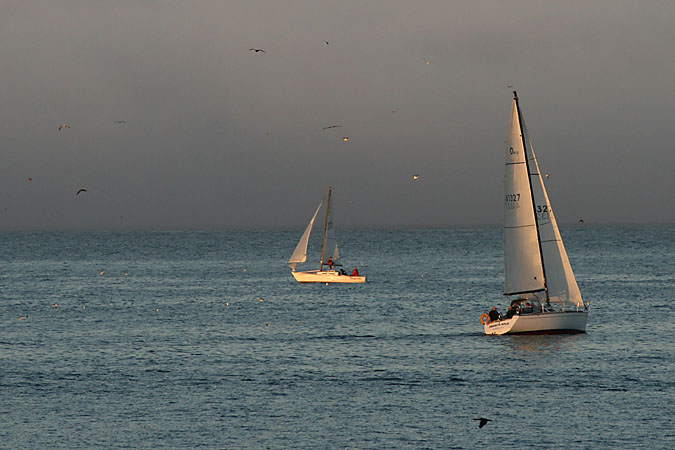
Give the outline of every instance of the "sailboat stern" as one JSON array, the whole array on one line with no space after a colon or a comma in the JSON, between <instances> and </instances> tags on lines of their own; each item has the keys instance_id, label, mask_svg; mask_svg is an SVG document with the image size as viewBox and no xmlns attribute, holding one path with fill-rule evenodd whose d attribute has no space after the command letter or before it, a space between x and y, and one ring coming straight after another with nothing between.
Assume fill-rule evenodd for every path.
<instances>
[{"instance_id":1,"label":"sailboat stern","mask_svg":"<svg viewBox=\"0 0 675 450\"><path fill-rule=\"evenodd\" d=\"M588 314L588 311L558 311L556 312L546 312L538 314L530 314L516 315L508 319L487 322L484 326L485 335L517 334L566 334L585 333Z\"/></svg>"}]
</instances>

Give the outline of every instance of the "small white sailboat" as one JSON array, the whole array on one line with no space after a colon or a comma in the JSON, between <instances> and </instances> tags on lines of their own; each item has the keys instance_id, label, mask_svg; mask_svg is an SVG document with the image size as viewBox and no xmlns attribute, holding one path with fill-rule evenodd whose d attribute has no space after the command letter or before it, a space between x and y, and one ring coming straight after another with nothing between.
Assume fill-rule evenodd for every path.
<instances>
[{"instance_id":1,"label":"small white sailboat","mask_svg":"<svg viewBox=\"0 0 675 450\"><path fill-rule=\"evenodd\" d=\"M334 266L341 266L339 263L340 256L334 231L331 207L331 199L332 187L329 186L326 204L326 209L321 258L320 266L318 270L301 271L296 270L299 263L304 263L307 258L307 249L314 222L323 204L323 199L319 204L302 236L288 262L294 277L298 282L305 283L317 282L320 283L366 283L366 277L353 272L349 274L341 268L335 271Z\"/></svg>"},{"instance_id":2,"label":"small white sailboat","mask_svg":"<svg viewBox=\"0 0 675 450\"><path fill-rule=\"evenodd\" d=\"M518 97L515 90L507 139L504 188L505 199L503 239L504 243L505 295L511 299L508 312L502 317L495 309L481 317L485 334L531 334L584 333L586 327L589 304L583 301L563 243L539 169L538 163L520 110Z\"/></svg>"}]
</instances>

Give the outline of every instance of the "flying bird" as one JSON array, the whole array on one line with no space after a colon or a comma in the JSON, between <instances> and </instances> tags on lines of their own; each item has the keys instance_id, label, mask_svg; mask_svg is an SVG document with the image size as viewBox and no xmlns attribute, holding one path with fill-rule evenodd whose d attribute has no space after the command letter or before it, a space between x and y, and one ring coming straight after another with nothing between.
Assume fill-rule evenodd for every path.
<instances>
[{"instance_id":1,"label":"flying bird","mask_svg":"<svg viewBox=\"0 0 675 450\"><path fill-rule=\"evenodd\" d=\"M30 177L28 177L28 181L31 182L32 182L32 178Z\"/></svg>"},{"instance_id":2,"label":"flying bird","mask_svg":"<svg viewBox=\"0 0 675 450\"><path fill-rule=\"evenodd\" d=\"M416 174L414 175L413 176L413 180L417 180L421 177L420 176Z\"/></svg>"},{"instance_id":3,"label":"flying bird","mask_svg":"<svg viewBox=\"0 0 675 450\"><path fill-rule=\"evenodd\" d=\"M342 127L342 125L329 125L331 126L327 126L322 128L323 130L327 129L336 128Z\"/></svg>"},{"instance_id":4,"label":"flying bird","mask_svg":"<svg viewBox=\"0 0 675 450\"><path fill-rule=\"evenodd\" d=\"M124 120L117 120L116 119L115 124L126 124L126 121Z\"/></svg>"},{"instance_id":5,"label":"flying bird","mask_svg":"<svg viewBox=\"0 0 675 450\"><path fill-rule=\"evenodd\" d=\"M481 428L485 426L491 419L483 418L476 418L471 420L475 420L480 421L479 424L479 428Z\"/></svg>"},{"instance_id":6,"label":"flying bird","mask_svg":"<svg viewBox=\"0 0 675 450\"><path fill-rule=\"evenodd\" d=\"M76 195L78 195L83 192L87 192L87 190L83 188L79 189L76 193Z\"/></svg>"},{"instance_id":7,"label":"flying bird","mask_svg":"<svg viewBox=\"0 0 675 450\"><path fill-rule=\"evenodd\" d=\"M59 132L60 131L64 128L71 128L71 126L65 123L61 124L58 128Z\"/></svg>"},{"instance_id":8,"label":"flying bird","mask_svg":"<svg viewBox=\"0 0 675 450\"><path fill-rule=\"evenodd\" d=\"M324 41L325 46L326 45L329 45L329 42L328 41Z\"/></svg>"},{"instance_id":9,"label":"flying bird","mask_svg":"<svg viewBox=\"0 0 675 450\"><path fill-rule=\"evenodd\" d=\"M584 220L583 219L579 219L579 223L583 224L584 222Z\"/></svg>"},{"instance_id":10,"label":"flying bird","mask_svg":"<svg viewBox=\"0 0 675 450\"><path fill-rule=\"evenodd\" d=\"M545 176L548 180L550 178L550 174L546 174Z\"/></svg>"},{"instance_id":11,"label":"flying bird","mask_svg":"<svg viewBox=\"0 0 675 450\"><path fill-rule=\"evenodd\" d=\"M347 136L343 137L343 141L345 142L349 141L349 137L345 137Z\"/></svg>"},{"instance_id":12,"label":"flying bird","mask_svg":"<svg viewBox=\"0 0 675 450\"><path fill-rule=\"evenodd\" d=\"M257 53L262 52L262 53L266 53L266 51L261 48L250 48L249 51L253 51Z\"/></svg>"}]
</instances>

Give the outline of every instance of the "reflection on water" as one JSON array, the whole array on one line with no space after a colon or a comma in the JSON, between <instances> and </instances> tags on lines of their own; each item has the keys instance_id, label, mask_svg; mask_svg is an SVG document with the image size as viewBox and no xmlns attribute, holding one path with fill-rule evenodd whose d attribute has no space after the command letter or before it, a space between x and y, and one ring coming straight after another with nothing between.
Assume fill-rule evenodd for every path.
<instances>
[{"instance_id":1,"label":"reflection on water","mask_svg":"<svg viewBox=\"0 0 675 450\"><path fill-rule=\"evenodd\" d=\"M578 343L580 339L583 339L584 333L578 334L539 335L508 335L500 336L502 339L501 344L506 347L505 351L514 351L532 353L546 353L555 352L564 349L568 349Z\"/></svg>"}]
</instances>

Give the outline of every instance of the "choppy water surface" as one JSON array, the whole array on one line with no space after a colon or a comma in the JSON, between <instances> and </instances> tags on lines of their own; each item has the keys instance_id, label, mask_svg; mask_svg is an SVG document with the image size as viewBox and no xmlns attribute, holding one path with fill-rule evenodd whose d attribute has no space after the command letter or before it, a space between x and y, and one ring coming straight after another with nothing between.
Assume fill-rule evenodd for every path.
<instances>
[{"instance_id":1,"label":"choppy water surface","mask_svg":"<svg viewBox=\"0 0 675 450\"><path fill-rule=\"evenodd\" d=\"M492 305L504 307L501 229L342 231L339 235L345 262L369 276L367 285L300 285L293 280L285 263L301 232L13 233L0 234L0 422L0 448L140 448L580 448L675 448L675 354L674 345L675 227L616 228L570 227L561 230L584 298L592 302L586 335L484 337L478 317ZM482 416L494 419L482 430L470 419Z\"/></svg>"}]
</instances>

